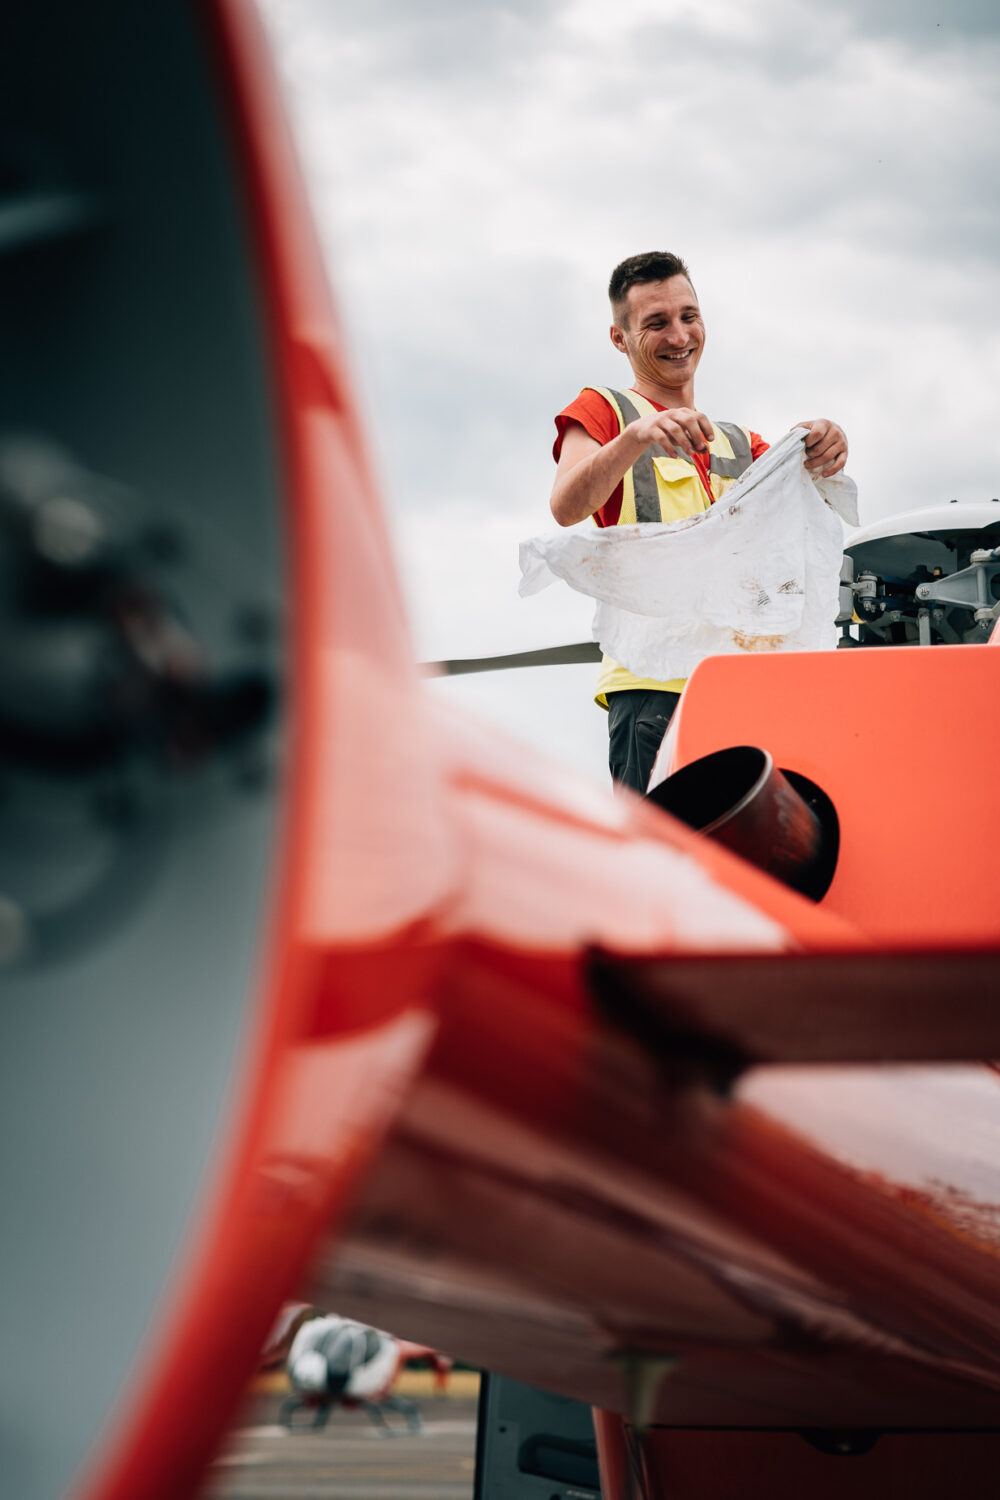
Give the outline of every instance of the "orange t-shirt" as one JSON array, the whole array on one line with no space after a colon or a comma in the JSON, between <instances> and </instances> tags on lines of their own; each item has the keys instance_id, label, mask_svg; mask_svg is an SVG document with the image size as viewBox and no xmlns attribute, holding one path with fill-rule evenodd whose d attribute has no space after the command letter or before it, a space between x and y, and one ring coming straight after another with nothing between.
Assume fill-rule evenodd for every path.
<instances>
[{"instance_id":1,"label":"orange t-shirt","mask_svg":"<svg viewBox=\"0 0 1000 1500\"><path fill-rule=\"evenodd\" d=\"M587 388L568 406L555 417L557 435L553 448L553 457L558 463L566 430L571 422L578 422L592 438L603 446L619 434L618 415L604 397L595 389ZM595 522L602 527L617 525L621 510L624 484L620 482L610 499L594 515ZM713 502L709 480L710 454L696 452L691 455L709 500ZM769 446L758 434L751 431L751 457L755 461ZM662 411L669 409L651 400L651 405Z\"/></svg>"}]
</instances>

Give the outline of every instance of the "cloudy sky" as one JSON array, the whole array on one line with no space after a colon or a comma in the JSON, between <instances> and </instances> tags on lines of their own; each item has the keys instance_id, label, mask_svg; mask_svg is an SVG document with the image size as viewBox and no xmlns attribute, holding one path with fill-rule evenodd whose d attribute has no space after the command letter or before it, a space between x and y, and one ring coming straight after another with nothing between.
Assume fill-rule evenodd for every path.
<instances>
[{"instance_id":1,"label":"cloudy sky","mask_svg":"<svg viewBox=\"0 0 1000 1500\"><path fill-rule=\"evenodd\" d=\"M526 602L516 598L518 540L550 528L552 416L587 383L629 384L629 369L608 344L605 290L610 267L635 250L674 249L690 264L708 328L697 401L710 415L744 422L773 440L801 417L832 415L847 429L863 521L947 499L980 500L1000 493L997 430L1000 401L1000 11L994 0L640 0L623 7L584 0L264 0L341 311L345 319L421 658L485 654L588 637L591 606L559 585ZM592 667L498 673L434 686L576 765L605 776L606 717L590 703Z\"/></svg>"}]
</instances>

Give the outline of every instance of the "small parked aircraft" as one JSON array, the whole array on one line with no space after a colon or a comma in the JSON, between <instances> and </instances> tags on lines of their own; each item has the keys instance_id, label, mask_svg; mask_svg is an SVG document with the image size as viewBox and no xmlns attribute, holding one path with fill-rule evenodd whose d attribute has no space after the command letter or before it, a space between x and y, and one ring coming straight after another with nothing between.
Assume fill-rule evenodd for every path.
<instances>
[{"instance_id":1,"label":"small parked aircraft","mask_svg":"<svg viewBox=\"0 0 1000 1500\"><path fill-rule=\"evenodd\" d=\"M364 1408L382 1432L391 1433L398 1430L387 1422L386 1412L401 1413L410 1432L421 1431L420 1409L411 1397L394 1389L403 1370L414 1365L430 1365L438 1392L445 1393L453 1361L427 1346L397 1339L393 1335L302 1304L288 1304L282 1311L261 1355L262 1369L279 1367L286 1372L291 1392L281 1406L281 1420L291 1429L300 1409L313 1413L313 1428L324 1427L334 1407Z\"/></svg>"}]
</instances>

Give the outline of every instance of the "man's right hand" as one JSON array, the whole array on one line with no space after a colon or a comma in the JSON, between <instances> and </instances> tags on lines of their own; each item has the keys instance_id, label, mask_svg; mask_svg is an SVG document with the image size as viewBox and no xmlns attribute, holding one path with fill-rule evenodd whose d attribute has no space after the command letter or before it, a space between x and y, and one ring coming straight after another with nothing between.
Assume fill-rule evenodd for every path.
<instances>
[{"instance_id":1,"label":"man's right hand","mask_svg":"<svg viewBox=\"0 0 1000 1500\"><path fill-rule=\"evenodd\" d=\"M714 436L713 424L705 414L691 408L674 408L641 418L624 430L632 434L637 444L641 443L640 452L652 443L658 444L672 457L682 455L690 457L693 452L704 452Z\"/></svg>"}]
</instances>

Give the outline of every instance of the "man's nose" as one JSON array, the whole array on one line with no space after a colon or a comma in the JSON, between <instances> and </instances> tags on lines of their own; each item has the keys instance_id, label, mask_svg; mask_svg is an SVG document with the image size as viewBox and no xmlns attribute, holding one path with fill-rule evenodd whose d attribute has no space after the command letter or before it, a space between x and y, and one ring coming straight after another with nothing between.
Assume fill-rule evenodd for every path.
<instances>
[{"instance_id":1,"label":"man's nose","mask_svg":"<svg viewBox=\"0 0 1000 1500\"><path fill-rule=\"evenodd\" d=\"M672 324L666 330L667 339L671 346L682 347L688 342L688 330L683 324Z\"/></svg>"}]
</instances>

